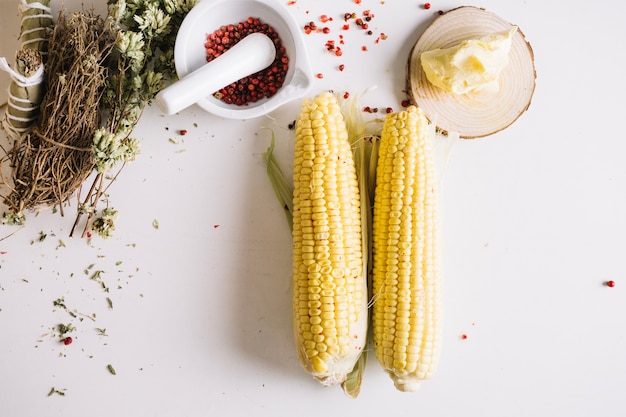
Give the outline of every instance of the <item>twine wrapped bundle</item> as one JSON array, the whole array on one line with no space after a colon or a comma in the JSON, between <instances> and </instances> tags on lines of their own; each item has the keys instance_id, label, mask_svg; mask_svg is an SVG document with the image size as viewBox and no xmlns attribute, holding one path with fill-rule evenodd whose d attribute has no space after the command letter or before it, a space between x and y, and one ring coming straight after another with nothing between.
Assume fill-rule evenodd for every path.
<instances>
[{"instance_id":1,"label":"twine wrapped bundle","mask_svg":"<svg viewBox=\"0 0 626 417\"><path fill-rule=\"evenodd\" d=\"M44 94L43 82L44 76L44 58L47 53L48 37L54 23L49 4L49 0L20 0L19 7L22 16L20 36L21 48L16 54L16 62L15 69L11 68L5 58L0 58L0 69L8 72L12 80L9 90L9 96L6 112L2 121L2 125L12 139L16 139L30 128L39 115L39 107Z\"/></svg>"}]
</instances>

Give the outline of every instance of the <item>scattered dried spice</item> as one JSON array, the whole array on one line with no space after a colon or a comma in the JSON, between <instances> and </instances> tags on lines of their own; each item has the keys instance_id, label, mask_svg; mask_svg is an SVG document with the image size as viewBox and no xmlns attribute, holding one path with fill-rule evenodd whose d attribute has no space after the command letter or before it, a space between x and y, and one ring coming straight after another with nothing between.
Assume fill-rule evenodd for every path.
<instances>
[{"instance_id":1,"label":"scattered dried spice","mask_svg":"<svg viewBox=\"0 0 626 417\"><path fill-rule=\"evenodd\" d=\"M67 346L68 345L70 345L73 341L72 337L68 336L62 339L62 343Z\"/></svg>"},{"instance_id":2,"label":"scattered dried spice","mask_svg":"<svg viewBox=\"0 0 626 417\"><path fill-rule=\"evenodd\" d=\"M371 22L375 16L368 8L359 15L355 12L348 12L344 13L342 22L339 28L343 31L347 31L353 26L362 30L369 36L373 35L374 33L371 28ZM337 56L343 56L342 48L336 45L343 45L344 43L343 35L339 34L339 41L332 39L327 39L324 45L327 51ZM312 21L304 25L304 31L307 35L315 33L319 33L328 34L332 32L331 27L327 26L319 27ZM320 15L320 21L324 23L332 21L333 20L326 15ZM361 46L362 51L367 51L367 46ZM382 38L378 37L375 41L376 44ZM381 37L386 37L382 32Z\"/></svg>"},{"instance_id":3,"label":"scattered dried spice","mask_svg":"<svg viewBox=\"0 0 626 417\"><path fill-rule=\"evenodd\" d=\"M152 223L153 228L156 230L160 229L159 228L159 223L157 219L154 219Z\"/></svg>"},{"instance_id":4,"label":"scattered dried spice","mask_svg":"<svg viewBox=\"0 0 626 417\"><path fill-rule=\"evenodd\" d=\"M610 280L605 282L605 285L609 287L613 287L615 286L615 282L612 280Z\"/></svg>"},{"instance_id":5,"label":"scattered dried spice","mask_svg":"<svg viewBox=\"0 0 626 417\"><path fill-rule=\"evenodd\" d=\"M463 340L466 340L468 338L467 334L463 334L459 337Z\"/></svg>"},{"instance_id":6,"label":"scattered dried spice","mask_svg":"<svg viewBox=\"0 0 626 417\"><path fill-rule=\"evenodd\" d=\"M423 7L425 8L423 9L429 9L431 8L431 4L429 3L424 3Z\"/></svg>"}]
</instances>

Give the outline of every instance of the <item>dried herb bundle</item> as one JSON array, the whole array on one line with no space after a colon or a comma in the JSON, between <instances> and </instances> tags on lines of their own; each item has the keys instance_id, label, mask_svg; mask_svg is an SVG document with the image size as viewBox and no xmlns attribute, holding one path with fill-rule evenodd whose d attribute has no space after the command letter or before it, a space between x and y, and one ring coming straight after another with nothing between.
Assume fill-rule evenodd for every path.
<instances>
[{"instance_id":1,"label":"dried herb bundle","mask_svg":"<svg viewBox=\"0 0 626 417\"><path fill-rule=\"evenodd\" d=\"M96 206L105 195L108 188L116 179L125 163L133 160L139 152L139 140L131 137L144 109L164 86L166 81L176 77L173 60L176 35L182 21L188 12L194 7L198 0L108 0L109 7L108 18L117 34L111 68L102 102L102 110L107 114L101 128L94 133L93 144L95 178L86 195L79 204L78 213L70 234L73 235L83 216L87 216L83 229L82 236L86 235L89 228L104 238L109 237L115 228L114 221L118 211L108 205L97 213ZM123 164L121 170L109 178L109 173L119 162Z\"/></svg>"},{"instance_id":2,"label":"dried herb bundle","mask_svg":"<svg viewBox=\"0 0 626 417\"><path fill-rule=\"evenodd\" d=\"M45 80L47 88L42 104L42 112L40 120L30 131L23 135L8 153L12 169L12 191L4 200L16 217L22 217L25 210L59 205L61 209L63 205L92 172L94 164L92 149L93 134L100 126L101 116L99 106L107 75L106 59L110 54L115 39L105 20L90 13L74 13L70 18L61 13L50 37Z\"/></svg>"},{"instance_id":3,"label":"dried herb bundle","mask_svg":"<svg viewBox=\"0 0 626 417\"><path fill-rule=\"evenodd\" d=\"M47 92L42 105L42 113L38 125L19 139L4 159L11 162L13 185L2 179L12 190L4 199L9 208L2 216L2 223L21 224L25 221L25 211L58 205L63 215L63 206L93 172L94 177L84 196L77 193L77 213L70 234L82 223L84 237L90 229L106 239L115 228L114 221L118 211L109 206L107 189L116 179L125 163L133 160L139 151L139 140L130 137L144 109L164 86L166 81L175 77L173 58L176 34L183 18L199 0L108 0L108 15L105 20L86 12L73 14L68 20L62 12L49 41L46 68ZM98 203L107 203L102 210L95 209ZM122 167L115 173L110 173L119 163Z\"/></svg>"}]
</instances>

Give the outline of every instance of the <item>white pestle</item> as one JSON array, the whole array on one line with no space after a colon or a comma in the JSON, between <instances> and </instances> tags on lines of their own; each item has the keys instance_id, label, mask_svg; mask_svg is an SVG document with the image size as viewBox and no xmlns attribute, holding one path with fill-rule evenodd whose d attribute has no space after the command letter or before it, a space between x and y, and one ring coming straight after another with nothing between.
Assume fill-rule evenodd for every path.
<instances>
[{"instance_id":1,"label":"white pestle","mask_svg":"<svg viewBox=\"0 0 626 417\"><path fill-rule=\"evenodd\" d=\"M160 110L165 114L170 115L178 112L194 104L200 100L211 95L216 91L238 80L268 67L275 59L276 49L272 40L263 33L252 33L241 40L226 52L157 93L155 100Z\"/></svg>"}]
</instances>

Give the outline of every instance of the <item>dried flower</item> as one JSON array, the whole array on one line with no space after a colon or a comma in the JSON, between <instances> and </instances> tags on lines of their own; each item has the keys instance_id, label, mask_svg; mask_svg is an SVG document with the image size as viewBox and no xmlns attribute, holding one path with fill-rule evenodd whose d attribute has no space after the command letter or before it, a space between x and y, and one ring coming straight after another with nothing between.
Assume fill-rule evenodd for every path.
<instances>
[{"instance_id":1,"label":"dried flower","mask_svg":"<svg viewBox=\"0 0 626 417\"><path fill-rule=\"evenodd\" d=\"M144 37L141 32L124 31L120 31L117 36L115 47L120 53L122 57L128 59L130 62L131 69L135 72L139 72L144 65L144 61L146 57L144 50L145 46Z\"/></svg>"},{"instance_id":2,"label":"dried flower","mask_svg":"<svg viewBox=\"0 0 626 417\"><path fill-rule=\"evenodd\" d=\"M115 221L118 215L118 211L112 208L106 208L102 210L102 211L100 216L94 220L91 227L93 231L103 238L107 238L112 236L112 233L115 229Z\"/></svg>"},{"instance_id":3,"label":"dried flower","mask_svg":"<svg viewBox=\"0 0 626 417\"><path fill-rule=\"evenodd\" d=\"M151 2L146 8L141 15L136 15L132 18L138 23L138 27L144 34L148 38L163 36L168 34L171 29L168 25L170 21L170 15L165 14L164 11L159 8L157 4Z\"/></svg>"},{"instance_id":4,"label":"dried flower","mask_svg":"<svg viewBox=\"0 0 626 417\"><path fill-rule=\"evenodd\" d=\"M96 172L101 173L113 166L119 161L123 160L124 150L119 137L105 129L101 128L95 132L93 142L93 148Z\"/></svg>"},{"instance_id":5,"label":"dried flower","mask_svg":"<svg viewBox=\"0 0 626 417\"><path fill-rule=\"evenodd\" d=\"M25 220L25 215L22 213L16 213L12 211L8 211L4 213L3 214L1 220L2 225L3 224L12 225L23 225L26 219Z\"/></svg>"}]
</instances>

